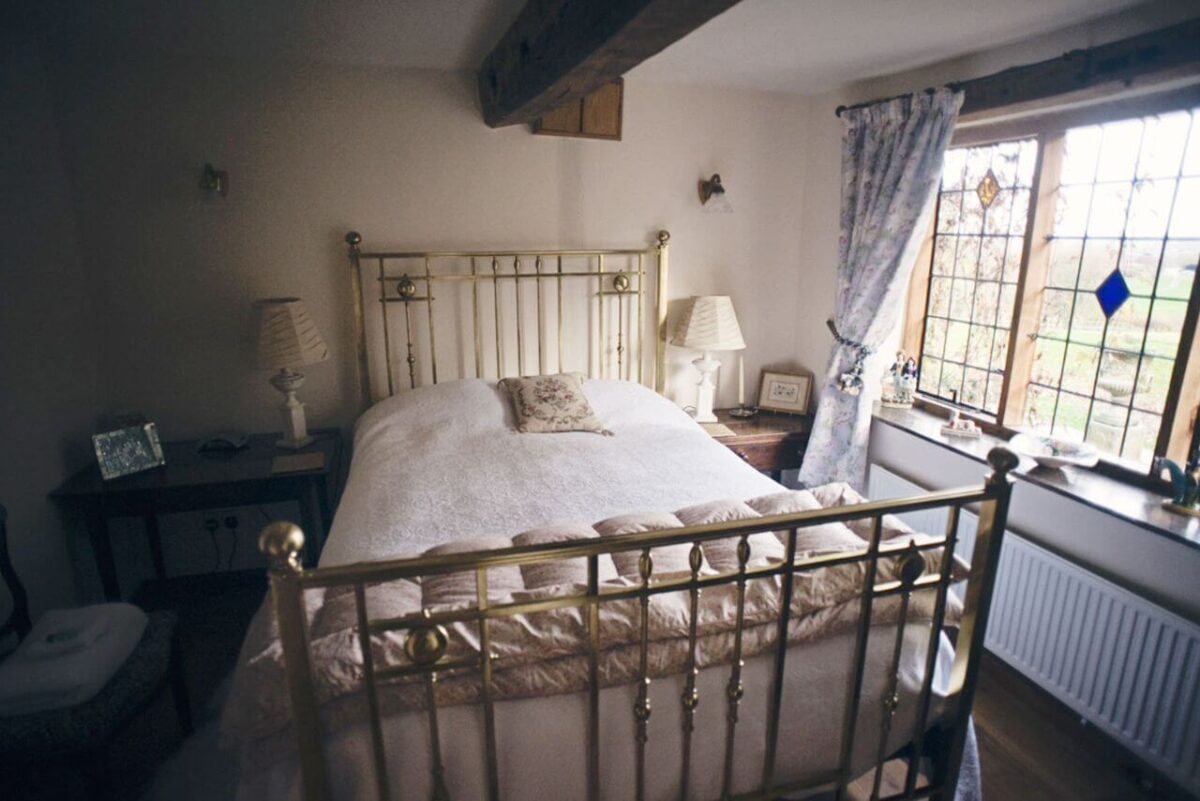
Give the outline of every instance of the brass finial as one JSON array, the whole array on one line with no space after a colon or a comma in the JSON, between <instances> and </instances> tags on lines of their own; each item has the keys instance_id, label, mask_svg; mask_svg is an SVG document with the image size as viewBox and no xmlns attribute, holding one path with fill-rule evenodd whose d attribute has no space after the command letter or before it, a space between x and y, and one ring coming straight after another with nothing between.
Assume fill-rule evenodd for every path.
<instances>
[{"instance_id":1,"label":"brass finial","mask_svg":"<svg viewBox=\"0 0 1200 801\"><path fill-rule=\"evenodd\" d=\"M989 451L987 458L988 463L993 469L997 475L1003 475L1016 468L1019 464L1020 459L1015 453L1007 448L1001 446L997 446Z\"/></svg>"},{"instance_id":2,"label":"brass finial","mask_svg":"<svg viewBox=\"0 0 1200 801\"><path fill-rule=\"evenodd\" d=\"M293 523L282 521L269 524L261 531L258 541L259 550L268 557L271 572L276 574L299 573L302 569L300 557L306 539L301 529Z\"/></svg>"},{"instance_id":3,"label":"brass finial","mask_svg":"<svg viewBox=\"0 0 1200 801\"><path fill-rule=\"evenodd\" d=\"M448 633L442 625L421 625L411 629L405 641L404 647L406 654L412 662L418 665L430 665L436 663L445 653L448 643Z\"/></svg>"},{"instance_id":4,"label":"brass finial","mask_svg":"<svg viewBox=\"0 0 1200 801\"><path fill-rule=\"evenodd\" d=\"M905 588L911 588L924 573L926 568L926 563L921 553L916 549L914 541L910 541L908 548L905 553L900 559L896 569L897 577Z\"/></svg>"},{"instance_id":5,"label":"brass finial","mask_svg":"<svg viewBox=\"0 0 1200 801\"><path fill-rule=\"evenodd\" d=\"M360 233L356 231L350 231L345 236L345 240L351 248L357 248L362 241L362 237Z\"/></svg>"},{"instance_id":6,"label":"brass finial","mask_svg":"<svg viewBox=\"0 0 1200 801\"><path fill-rule=\"evenodd\" d=\"M614 290L618 293L623 293L629 290L630 286L630 280L627 274L622 273L615 276L613 282Z\"/></svg>"},{"instance_id":7,"label":"brass finial","mask_svg":"<svg viewBox=\"0 0 1200 801\"><path fill-rule=\"evenodd\" d=\"M660 230L657 235L658 247L662 248L666 247L670 237L670 233L666 230Z\"/></svg>"},{"instance_id":8,"label":"brass finial","mask_svg":"<svg viewBox=\"0 0 1200 801\"><path fill-rule=\"evenodd\" d=\"M403 299L409 299L415 296L417 289L415 282L407 276L403 276L397 283L397 294Z\"/></svg>"}]
</instances>

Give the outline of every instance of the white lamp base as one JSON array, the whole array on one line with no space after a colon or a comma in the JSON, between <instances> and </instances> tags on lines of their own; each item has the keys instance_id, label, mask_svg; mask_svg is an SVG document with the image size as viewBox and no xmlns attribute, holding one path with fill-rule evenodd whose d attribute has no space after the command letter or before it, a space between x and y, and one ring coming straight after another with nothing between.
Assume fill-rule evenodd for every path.
<instances>
[{"instance_id":1,"label":"white lamp base","mask_svg":"<svg viewBox=\"0 0 1200 801\"><path fill-rule=\"evenodd\" d=\"M306 377L301 373L284 368L270 379L270 383L286 397L279 409L283 425L283 436L276 443L276 447L293 450L297 450L305 447L313 442L314 438L307 433L305 410L304 404L298 401L296 394Z\"/></svg>"},{"instance_id":2,"label":"white lamp base","mask_svg":"<svg viewBox=\"0 0 1200 801\"><path fill-rule=\"evenodd\" d=\"M713 411L713 404L716 387L712 379L715 372L720 366L720 362L712 358L709 353L705 352L702 357L697 359L692 362L700 374L700 380L697 385L697 396L695 420L702 423L717 422L717 418Z\"/></svg>"}]
</instances>

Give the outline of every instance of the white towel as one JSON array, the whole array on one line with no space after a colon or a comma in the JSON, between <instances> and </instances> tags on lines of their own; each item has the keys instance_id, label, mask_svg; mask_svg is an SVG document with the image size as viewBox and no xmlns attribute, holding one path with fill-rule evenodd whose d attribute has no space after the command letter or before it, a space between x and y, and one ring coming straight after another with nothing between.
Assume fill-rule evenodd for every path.
<instances>
[{"instance_id":1,"label":"white towel","mask_svg":"<svg viewBox=\"0 0 1200 801\"><path fill-rule=\"evenodd\" d=\"M94 697L128 659L143 635L147 622L147 616L138 608L124 603L110 603L69 610L57 610L45 613L33 627L29 635L9 658L0 665L0 716L12 716L78 705Z\"/></svg>"}]
</instances>

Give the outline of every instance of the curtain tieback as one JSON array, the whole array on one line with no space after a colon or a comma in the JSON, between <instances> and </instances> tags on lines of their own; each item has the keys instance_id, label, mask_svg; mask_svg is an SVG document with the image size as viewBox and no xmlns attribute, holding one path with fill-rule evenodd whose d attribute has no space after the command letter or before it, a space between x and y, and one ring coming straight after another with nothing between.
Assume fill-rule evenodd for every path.
<instances>
[{"instance_id":1,"label":"curtain tieback","mask_svg":"<svg viewBox=\"0 0 1200 801\"><path fill-rule=\"evenodd\" d=\"M872 354L874 350L862 343L843 336L832 319L827 319L827 326L838 345L843 347L850 348L855 354L855 360L850 370L841 374L838 379L838 389L847 394L856 396L860 394L864 386L863 378L864 360Z\"/></svg>"}]
</instances>

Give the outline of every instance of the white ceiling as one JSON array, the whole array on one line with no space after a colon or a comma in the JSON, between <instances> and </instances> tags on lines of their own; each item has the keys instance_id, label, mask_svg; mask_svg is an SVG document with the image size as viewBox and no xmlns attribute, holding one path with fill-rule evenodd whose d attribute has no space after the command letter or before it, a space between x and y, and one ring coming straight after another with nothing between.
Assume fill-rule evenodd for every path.
<instances>
[{"instance_id":1,"label":"white ceiling","mask_svg":"<svg viewBox=\"0 0 1200 801\"><path fill-rule=\"evenodd\" d=\"M824 92L850 82L914 68L1063 28L1140 4L1144 0L745 0L631 71L627 77L653 81L713 84L809 94Z\"/></svg>"},{"instance_id":2,"label":"white ceiling","mask_svg":"<svg viewBox=\"0 0 1200 801\"><path fill-rule=\"evenodd\" d=\"M907 69L1062 28L1139 4L1143 0L746 0L636 68L628 77L651 81L724 85L809 94L826 91L844 83ZM144 52L210 58L247 58L329 62L473 71L516 16L525 0L174 0L123 0L114 3L91 0L46 0L33 6L29 20L59 52L126 54Z\"/></svg>"}]
</instances>

